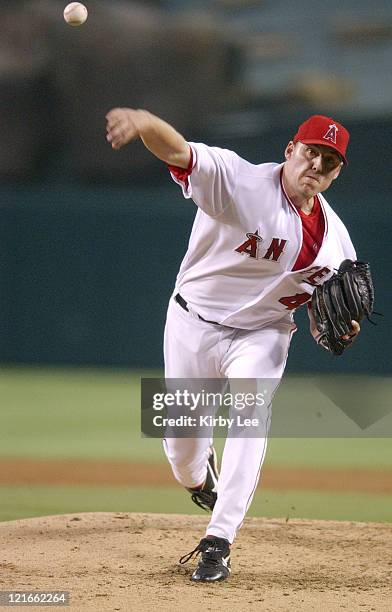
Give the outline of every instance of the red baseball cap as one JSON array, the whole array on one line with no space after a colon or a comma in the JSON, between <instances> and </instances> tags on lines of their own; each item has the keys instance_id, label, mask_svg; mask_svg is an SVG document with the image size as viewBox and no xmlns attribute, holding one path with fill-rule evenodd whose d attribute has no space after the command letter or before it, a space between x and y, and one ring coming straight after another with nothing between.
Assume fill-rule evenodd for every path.
<instances>
[{"instance_id":1,"label":"red baseball cap","mask_svg":"<svg viewBox=\"0 0 392 612\"><path fill-rule=\"evenodd\" d=\"M344 164L347 164L346 152L350 136L348 131L344 126L333 119L322 115L313 115L300 125L296 134L293 139L294 144L299 141L305 144L321 144L330 147L339 153L343 160Z\"/></svg>"}]
</instances>

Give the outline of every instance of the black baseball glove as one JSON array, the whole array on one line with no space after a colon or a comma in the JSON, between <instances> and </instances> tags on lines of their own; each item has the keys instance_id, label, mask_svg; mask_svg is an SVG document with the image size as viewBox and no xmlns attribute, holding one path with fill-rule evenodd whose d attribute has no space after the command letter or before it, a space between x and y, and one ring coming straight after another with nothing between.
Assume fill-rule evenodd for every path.
<instances>
[{"instance_id":1,"label":"black baseball glove","mask_svg":"<svg viewBox=\"0 0 392 612\"><path fill-rule=\"evenodd\" d=\"M341 355L348 346L353 343L353 338L344 341L342 337L352 332L352 320L359 322L365 317L369 317L373 310L374 300L374 290L369 263L354 261L347 259L342 262L336 274L315 289L312 296L311 308L318 330L321 334L319 342L323 347L335 355Z\"/></svg>"}]
</instances>

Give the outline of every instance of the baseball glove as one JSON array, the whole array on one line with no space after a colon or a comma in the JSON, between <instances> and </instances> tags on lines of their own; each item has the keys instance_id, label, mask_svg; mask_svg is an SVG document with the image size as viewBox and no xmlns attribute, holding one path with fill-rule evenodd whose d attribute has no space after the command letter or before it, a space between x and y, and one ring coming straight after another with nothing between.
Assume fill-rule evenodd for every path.
<instances>
[{"instance_id":1,"label":"baseball glove","mask_svg":"<svg viewBox=\"0 0 392 612\"><path fill-rule=\"evenodd\" d=\"M373 310L374 300L374 290L369 263L354 261L347 259L342 262L337 272L328 280L321 285L317 286L313 293L311 303L311 310L315 319L317 328L321 335L319 341L323 347L335 355L341 355L348 346L352 344L353 338L344 341L342 337L352 332L352 320L359 322L365 317L369 318Z\"/></svg>"}]
</instances>

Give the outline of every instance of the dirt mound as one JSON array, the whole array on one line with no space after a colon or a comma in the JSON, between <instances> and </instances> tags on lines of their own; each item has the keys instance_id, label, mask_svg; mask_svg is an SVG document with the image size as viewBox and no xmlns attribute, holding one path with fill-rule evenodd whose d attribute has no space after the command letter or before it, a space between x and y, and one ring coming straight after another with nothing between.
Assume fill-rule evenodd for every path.
<instances>
[{"instance_id":1,"label":"dirt mound","mask_svg":"<svg viewBox=\"0 0 392 612\"><path fill-rule=\"evenodd\" d=\"M145 514L80 513L76 514L20 520L0 523L0 590L70 591L70 610L120 611L127 612L135 610L164 612L189 610L207 612L256 610L271 611L324 611L359 610L363 612L391 610L392 590L392 525L327 521L246 519L232 552L233 574L227 582L211 585L195 585L188 580L194 561L182 567L178 563L178 557L193 549L203 535L208 516L192 517L180 515ZM38 606L34 610L45 610L49 608Z\"/></svg>"}]
</instances>

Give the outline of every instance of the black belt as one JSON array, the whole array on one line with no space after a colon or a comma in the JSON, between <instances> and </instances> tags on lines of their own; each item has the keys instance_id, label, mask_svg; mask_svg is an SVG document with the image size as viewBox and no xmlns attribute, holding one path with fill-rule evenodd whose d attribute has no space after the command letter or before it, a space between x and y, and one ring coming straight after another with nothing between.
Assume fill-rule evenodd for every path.
<instances>
[{"instance_id":1,"label":"black belt","mask_svg":"<svg viewBox=\"0 0 392 612\"><path fill-rule=\"evenodd\" d=\"M174 298L177 303L186 311L189 312L189 309L186 300L179 294L177 294ZM210 323L216 325L220 325L220 324L214 321L207 320L202 317L201 315L197 314L197 317L201 320L205 322Z\"/></svg>"}]
</instances>

